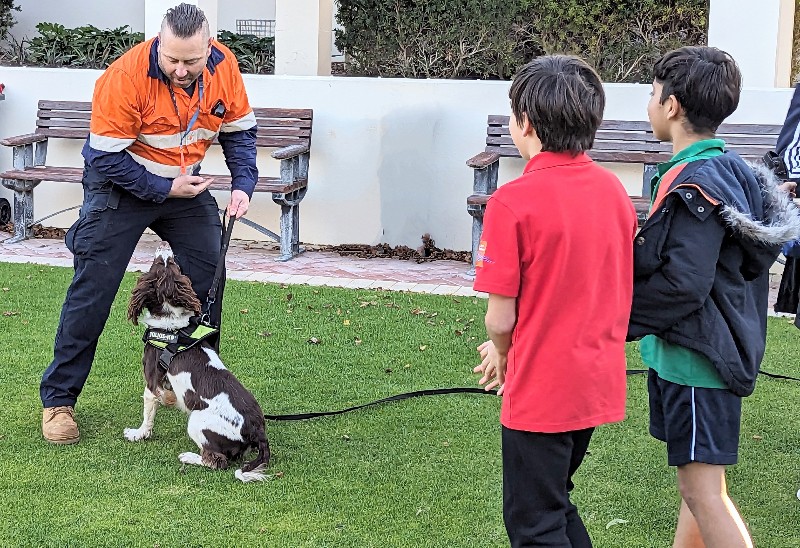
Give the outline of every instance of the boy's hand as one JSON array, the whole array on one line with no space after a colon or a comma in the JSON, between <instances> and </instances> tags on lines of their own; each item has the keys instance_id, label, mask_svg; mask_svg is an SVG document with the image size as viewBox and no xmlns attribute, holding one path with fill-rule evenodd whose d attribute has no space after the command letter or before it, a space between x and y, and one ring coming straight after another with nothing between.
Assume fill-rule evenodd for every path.
<instances>
[{"instance_id":1,"label":"boy's hand","mask_svg":"<svg viewBox=\"0 0 800 548\"><path fill-rule=\"evenodd\" d=\"M788 193L793 200L796 196L796 191L797 183L793 181L787 181L782 184L778 186L778 188Z\"/></svg>"},{"instance_id":2,"label":"boy's hand","mask_svg":"<svg viewBox=\"0 0 800 548\"><path fill-rule=\"evenodd\" d=\"M482 359L482 363L473 369L474 372L484 374L477 384L484 385L484 389L488 391L498 386L497 395L503 395L506 368L507 366L507 355L502 355L498 353L495 346L491 340L481 344L477 349Z\"/></svg>"}]
</instances>

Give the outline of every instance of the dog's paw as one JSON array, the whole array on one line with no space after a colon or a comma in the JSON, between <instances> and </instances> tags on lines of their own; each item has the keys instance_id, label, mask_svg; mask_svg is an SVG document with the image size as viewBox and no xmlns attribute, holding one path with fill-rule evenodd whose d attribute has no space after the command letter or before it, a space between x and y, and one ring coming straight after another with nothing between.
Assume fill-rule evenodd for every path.
<instances>
[{"instance_id":1,"label":"dog's paw","mask_svg":"<svg viewBox=\"0 0 800 548\"><path fill-rule=\"evenodd\" d=\"M189 452L185 452L178 455L180 463L195 465L203 465L201 456L195 453Z\"/></svg>"},{"instance_id":2,"label":"dog's paw","mask_svg":"<svg viewBox=\"0 0 800 548\"><path fill-rule=\"evenodd\" d=\"M264 481L271 478L265 473L266 467L261 467L248 472L244 472L240 469L237 469L234 474L235 478L245 483L252 482L260 481Z\"/></svg>"},{"instance_id":3,"label":"dog's paw","mask_svg":"<svg viewBox=\"0 0 800 548\"><path fill-rule=\"evenodd\" d=\"M133 442L135 441L139 441L150 438L152 431L139 429L127 428L124 431L124 437L128 440Z\"/></svg>"}]
</instances>

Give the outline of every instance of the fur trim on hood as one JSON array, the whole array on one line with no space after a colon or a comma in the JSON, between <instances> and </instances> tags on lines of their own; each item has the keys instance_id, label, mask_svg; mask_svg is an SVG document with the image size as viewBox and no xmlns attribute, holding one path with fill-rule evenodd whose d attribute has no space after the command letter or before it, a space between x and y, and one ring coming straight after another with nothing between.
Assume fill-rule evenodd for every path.
<instances>
[{"instance_id":1,"label":"fur trim on hood","mask_svg":"<svg viewBox=\"0 0 800 548\"><path fill-rule=\"evenodd\" d=\"M790 197L788 193L778 188L780 181L764 164L747 162L761 187L764 215L762 220L754 219L752 214L740 211L733 204L725 204L722 210L722 215L726 222L744 239L768 246L781 246L786 243L800 239L800 210Z\"/></svg>"}]
</instances>

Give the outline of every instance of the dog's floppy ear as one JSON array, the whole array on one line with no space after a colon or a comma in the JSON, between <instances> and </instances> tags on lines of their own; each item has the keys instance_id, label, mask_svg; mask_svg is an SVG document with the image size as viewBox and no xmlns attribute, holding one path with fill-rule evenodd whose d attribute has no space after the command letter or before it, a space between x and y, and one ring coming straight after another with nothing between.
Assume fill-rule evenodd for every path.
<instances>
[{"instance_id":1,"label":"dog's floppy ear","mask_svg":"<svg viewBox=\"0 0 800 548\"><path fill-rule=\"evenodd\" d=\"M127 314L128 320L132 322L134 325L138 325L138 319L145 307L145 303L148 297L152 293L154 280L152 274L149 272L144 274L140 277L131 293Z\"/></svg>"},{"instance_id":2,"label":"dog's floppy ear","mask_svg":"<svg viewBox=\"0 0 800 548\"><path fill-rule=\"evenodd\" d=\"M159 302L170 302L173 306L180 307L192 311L196 314L200 314L201 304L196 294L193 289L190 279L182 273L175 261L171 259L167 261L167 265L156 286Z\"/></svg>"},{"instance_id":3,"label":"dog's floppy ear","mask_svg":"<svg viewBox=\"0 0 800 548\"><path fill-rule=\"evenodd\" d=\"M201 310L201 304L193 289L191 282L187 276L183 275L179 275L174 279L175 289L175 305L192 311L196 314L199 314Z\"/></svg>"}]
</instances>

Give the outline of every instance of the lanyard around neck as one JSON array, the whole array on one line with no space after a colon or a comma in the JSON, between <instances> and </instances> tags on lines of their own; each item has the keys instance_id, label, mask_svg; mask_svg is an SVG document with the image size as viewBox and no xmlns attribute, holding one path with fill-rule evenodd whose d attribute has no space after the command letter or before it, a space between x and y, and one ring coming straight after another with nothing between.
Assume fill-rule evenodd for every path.
<instances>
[{"instance_id":1,"label":"lanyard around neck","mask_svg":"<svg viewBox=\"0 0 800 548\"><path fill-rule=\"evenodd\" d=\"M182 127L180 115L174 91L170 82L168 84L168 88L175 112L179 122L179 130L181 134L179 146L180 151L181 169L181 175L186 174L186 167L184 157L184 141L188 135L199 116L203 97L203 79L201 74L197 80L198 92L198 100L197 107L193 115L189 121L185 130Z\"/></svg>"}]
</instances>

